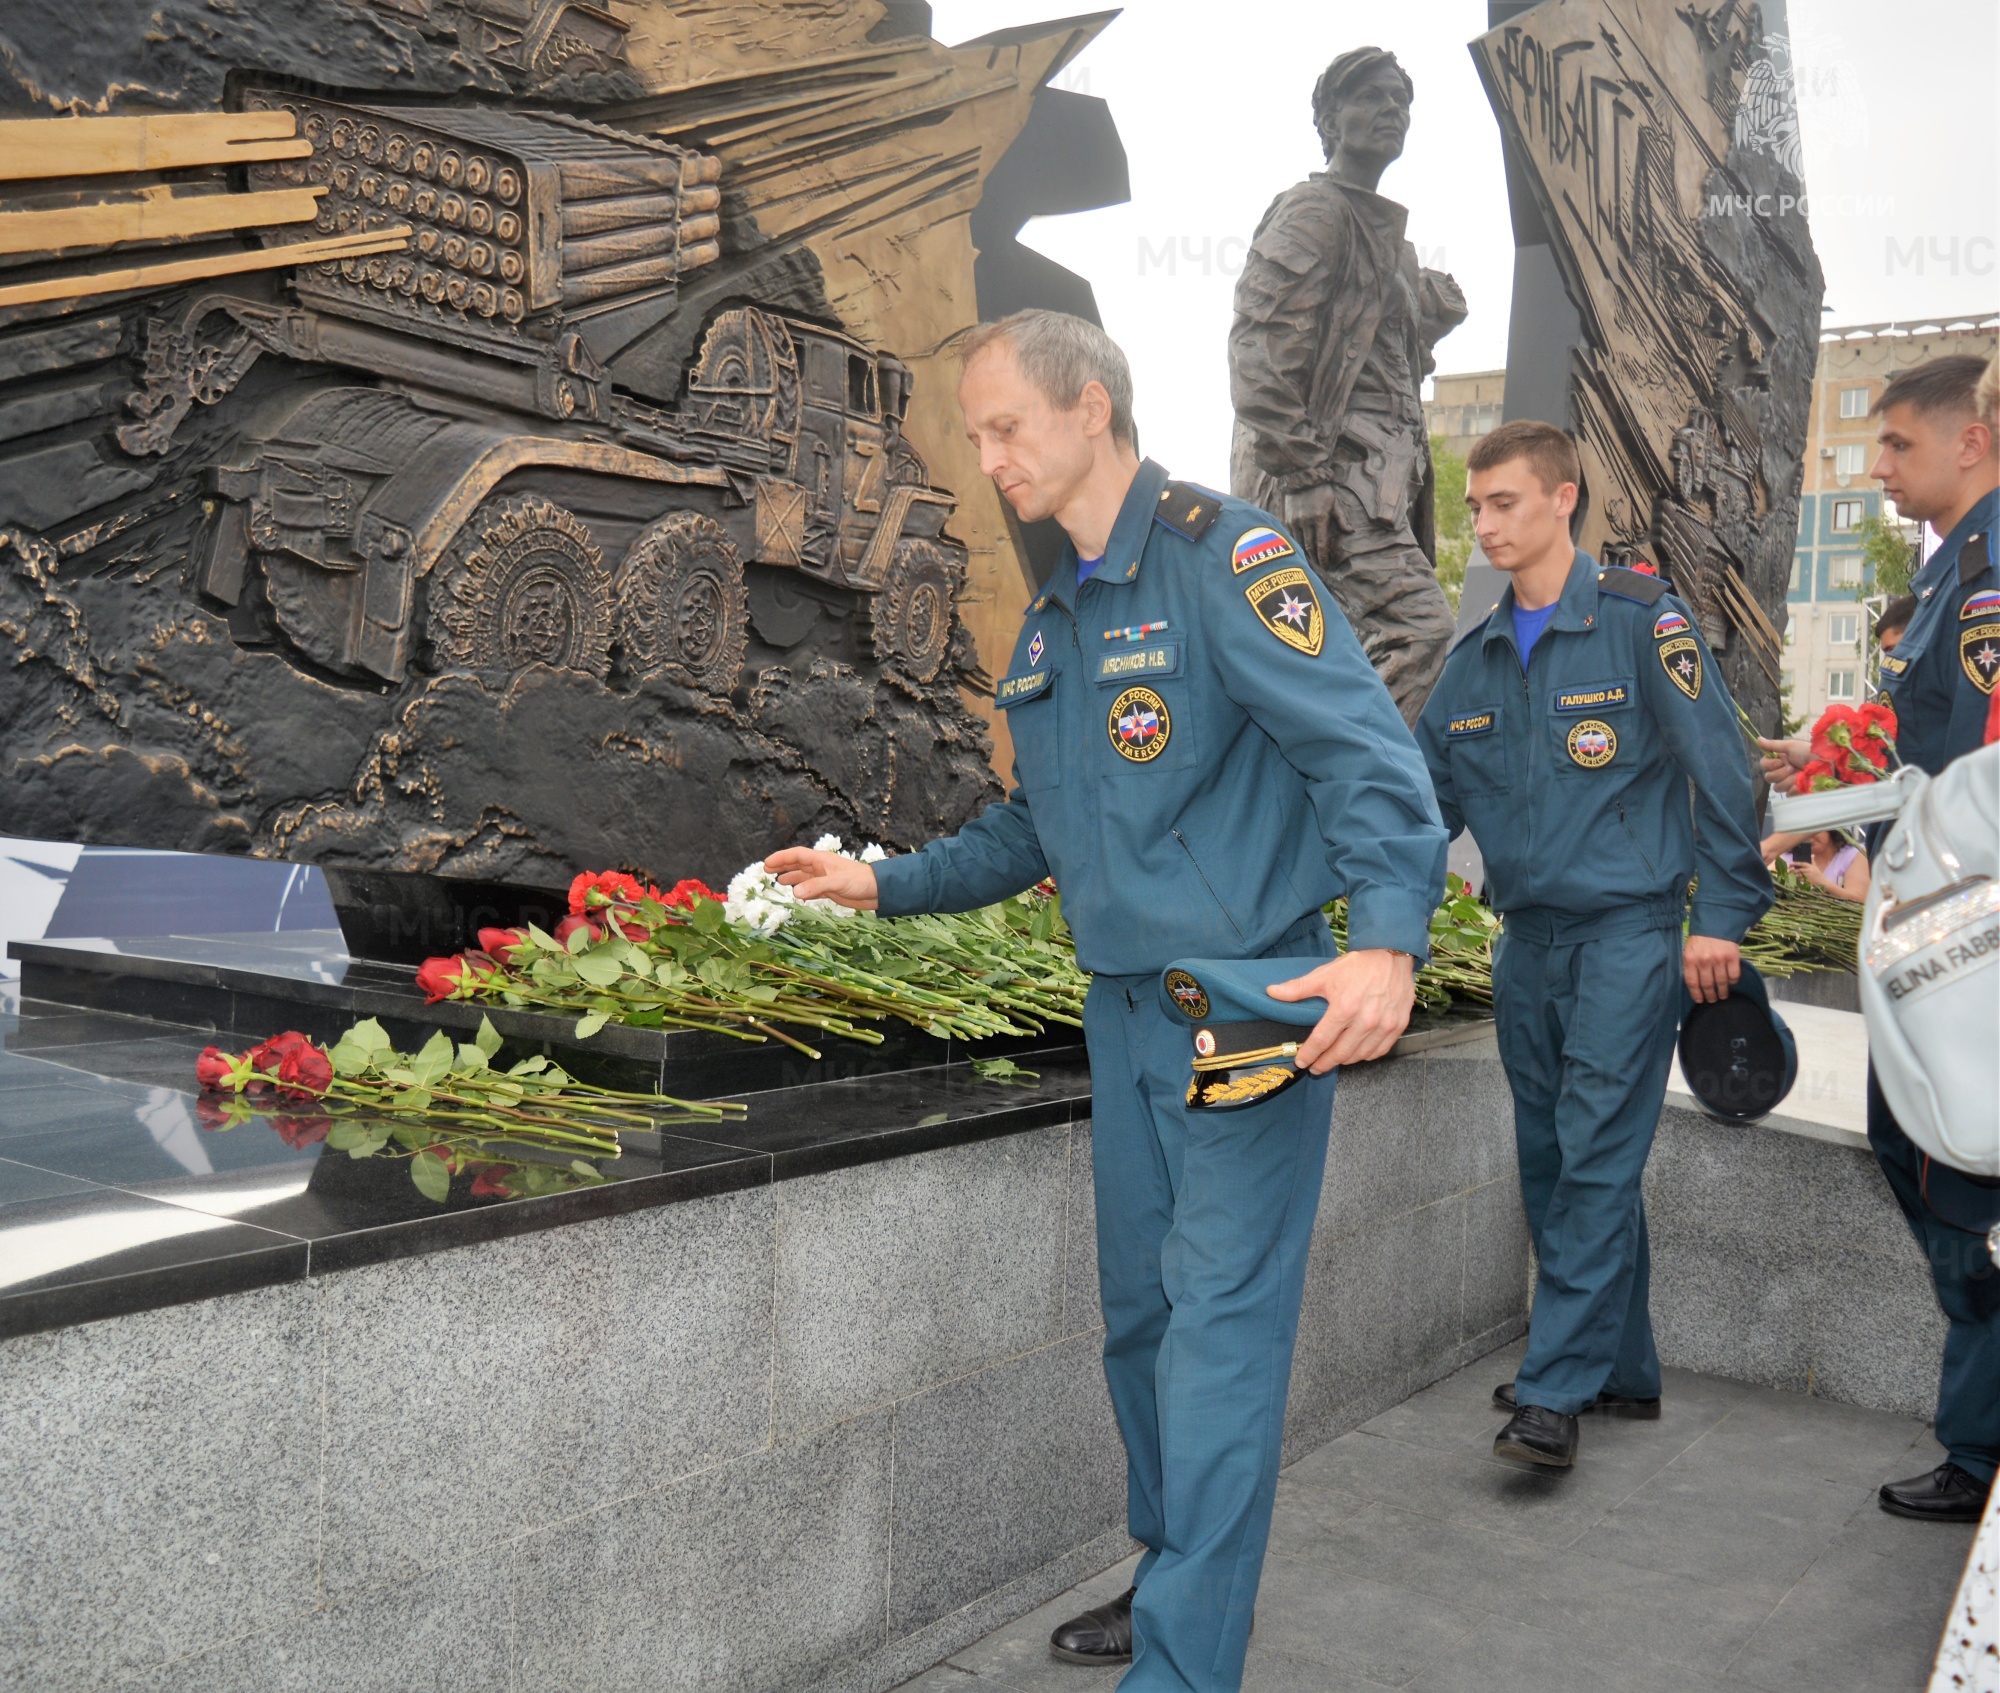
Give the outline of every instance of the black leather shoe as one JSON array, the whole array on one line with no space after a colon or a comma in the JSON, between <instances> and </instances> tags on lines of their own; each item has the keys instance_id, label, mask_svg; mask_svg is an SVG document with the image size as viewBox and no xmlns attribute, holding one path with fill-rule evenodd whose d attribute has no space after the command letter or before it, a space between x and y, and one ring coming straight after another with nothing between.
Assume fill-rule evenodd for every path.
<instances>
[{"instance_id":1,"label":"black leather shoe","mask_svg":"<svg viewBox=\"0 0 2000 1693\"><path fill-rule=\"evenodd\" d=\"M1566 1468L1573 1465L1578 1445L1578 1418L1533 1405L1519 1407L1494 1442L1495 1456L1553 1468Z\"/></svg>"},{"instance_id":2,"label":"black leather shoe","mask_svg":"<svg viewBox=\"0 0 2000 1693\"><path fill-rule=\"evenodd\" d=\"M1130 1664L1133 1655L1132 1607L1136 1586L1112 1602L1085 1612L1056 1628L1050 1639L1051 1653L1061 1661L1090 1666L1112 1666Z\"/></svg>"},{"instance_id":3,"label":"black leather shoe","mask_svg":"<svg viewBox=\"0 0 2000 1693\"><path fill-rule=\"evenodd\" d=\"M1635 1420L1658 1420L1661 1414L1660 1398L1643 1399L1600 1393L1586 1411ZM1511 1413L1516 1409L1515 1385L1512 1381L1497 1386L1492 1396L1494 1405Z\"/></svg>"},{"instance_id":4,"label":"black leather shoe","mask_svg":"<svg viewBox=\"0 0 2000 1693\"><path fill-rule=\"evenodd\" d=\"M1922 1521L1957 1523L1977 1523L1983 1512L1990 1487L1949 1460L1924 1475L1882 1485L1877 1495L1882 1509L1889 1513Z\"/></svg>"}]
</instances>

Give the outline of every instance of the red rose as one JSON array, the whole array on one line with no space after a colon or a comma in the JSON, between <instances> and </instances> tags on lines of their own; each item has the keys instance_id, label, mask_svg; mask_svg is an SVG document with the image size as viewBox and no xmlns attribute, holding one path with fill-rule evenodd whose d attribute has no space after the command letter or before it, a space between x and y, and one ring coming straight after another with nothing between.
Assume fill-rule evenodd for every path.
<instances>
[{"instance_id":1,"label":"red rose","mask_svg":"<svg viewBox=\"0 0 2000 1693\"><path fill-rule=\"evenodd\" d=\"M427 1004L454 997L462 985L475 986L494 974L490 961L477 954L469 953L428 959L417 969L415 980L416 986L425 993Z\"/></svg>"},{"instance_id":2,"label":"red rose","mask_svg":"<svg viewBox=\"0 0 2000 1693\"><path fill-rule=\"evenodd\" d=\"M502 962L507 962L511 949L529 944L525 928L500 929L496 928L483 928L478 931L479 950Z\"/></svg>"},{"instance_id":3,"label":"red rose","mask_svg":"<svg viewBox=\"0 0 2000 1693\"><path fill-rule=\"evenodd\" d=\"M205 1048L198 1057L196 1064L197 1079L203 1089L220 1089L226 1084L233 1070L235 1060L212 1045Z\"/></svg>"},{"instance_id":4,"label":"red rose","mask_svg":"<svg viewBox=\"0 0 2000 1693\"><path fill-rule=\"evenodd\" d=\"M294 1114L276 1114L271 1120L271 1126L289 1147L300 1150L324 1141L332 1125L332 1119L324 1113Z\"/></svg>"},{"instance_id":5,"label":"red rose","mask_svg":"<svg viewBox=\"0 0 2000 1693\"><path fill-rule=\"evenodd\" d=\"M280 1063L277 1073L281 1095L291 1098L316 1098L324 1095L334 1078L328 1055L306 1042L302 1047L288 1052Z\"/></svg>"},{"instance_id":6,"label":"red rose","mask_svg":"<svg viewBox=\"0 0 2000 1693\"><path fill-rule=\"evenodd\" d=\"M493 1165L484 1167L475 1175L469 1192L473 1198L513 1198L513 1191L505 1182L505 1166Z\"/></svg>"},{"instance_id":7,"label":"red rose","mask_svg":"<svg viewBox=\"0 0 2000 1693\"><path fill-rule=\"evenodd\" d=\"M230 1103L203 1094L196 1099L196 1117L202 1129L212 1131L222 1130L230 1128L236 1119Z\"/></svg>"},{"instance_id":8,"label":"red rose","mask_svg":"<svg viewBox=\"0 0 2000 1693\"><path fill-rule=\"evenodd\" d=\"M566 946L571 935L581 930L587 933L590 941L594 943L603 938L603 927L598 923L582 916L571 916L563 919L556 927L553 938L561 945Z\"/></svg>"}]
</instances>

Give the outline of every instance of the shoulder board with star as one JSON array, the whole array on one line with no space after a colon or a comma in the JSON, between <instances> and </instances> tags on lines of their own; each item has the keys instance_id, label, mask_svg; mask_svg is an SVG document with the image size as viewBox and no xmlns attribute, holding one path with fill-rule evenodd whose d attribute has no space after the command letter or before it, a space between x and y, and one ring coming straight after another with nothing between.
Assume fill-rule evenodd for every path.
<instances>
[{"instance_id":1,"label":"shoulder board with star","mask_svg":"<svg viewBox=\"0 0 2000 1693\"><path fill-rule=\"evenodd\" d=\"M1994 566L1993 535L1986 533L1976 533L1967 537L1960 549L1957 561L1958 582L1962 586L1968 585Z\"/></svg>"},{"instance_id":2,"label":"shoulder board with star","mask_svg":"<svg viewBox=\"0 0 2000 1693\"><path fill-rule=\"evenodd\" d=\"M1221 498L1187 483L1169 482L1162 491L1155 513L1156 521L1188 540L1200 540L1220 516Z\"/></svg>"},{"instance_id":3,"label":"shoulder board with star","mask_svg":"<svg viewBox=\"0 0 2000 1693\"><path fill-rule=\"evenodd\" d=\"M1648 606L1653 605L1672 590L1669 585L1659 577L1619 567L1612 567L1599 570L1598 583L1602 592Z\"/></svg>"}]
</instances>

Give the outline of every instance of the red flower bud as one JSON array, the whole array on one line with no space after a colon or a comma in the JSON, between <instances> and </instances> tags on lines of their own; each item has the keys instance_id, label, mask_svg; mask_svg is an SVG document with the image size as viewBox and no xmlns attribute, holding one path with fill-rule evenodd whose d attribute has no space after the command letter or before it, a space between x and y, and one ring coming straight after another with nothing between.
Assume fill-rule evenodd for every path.
<instances>
[{"instance_id":1,"label":"red flower bud","mask_svg":"<svg viewBox=\"0 0 2000 1693\"><path fill-rule=\"evenodd\" d=\"M483 1168L475 1175L470 1188L471 1196L475 1198L493 1197L498 1198L513 1198L513 1190L505 1183L505 1166L494 1165Z\"/></svg>"},{"instance_id":2,"label":"red flower bud","mask_svg":"<svg viewBox=\"0 0 2000 1693\"><path fill-rule=\"evenodd\" d=\"M427 959L416 971L415 985L425 993L427 1004L454 997L462 983L476 985L494 973L490 962L476 953Z\"/></svg>"},{"instance_id":3,"label":"red flower bud","mask_svg":"<svg viewBox=\"0 0 2000 1693\"><path fill-rule=\"evenodd\" d=\"M526 928L483 928L478 931L478 949L499 961L507 962L510 949L529 944Z\"/></svg>"},{"instance_id":4,"label":"red flower bud","mask_svg":"<svg viewBox=\"0 0 2000 1693\"><path fill-rule=\"evenodd\" d=\"M205 1048L196 1061L196 1076L203 1089L218 1089L224 1086L232 1072L234 1060L212 1045Z\"/></svg>"}]
</instances>

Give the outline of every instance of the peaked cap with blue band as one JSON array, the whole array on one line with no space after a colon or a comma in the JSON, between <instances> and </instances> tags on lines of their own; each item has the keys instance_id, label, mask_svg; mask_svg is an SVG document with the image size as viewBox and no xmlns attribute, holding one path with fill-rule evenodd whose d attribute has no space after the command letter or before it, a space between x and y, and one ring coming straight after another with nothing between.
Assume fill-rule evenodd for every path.
<instances>
[{"instance_id":1,"label":"peaked cap with blue band","mask_svg":"<svg viewBox=\"0 0 2000 1693\"><path fill-rule=\"evenodd\" d=\"M1771 1006L1767 986L1753 965L1743 960L1740 977L1724 1001L1698 1003L1682 988L1683 1011L1678 1047L1682 1075L1692 1093L1709 1114L1728 1121L1755 1122L1769 1113L1787 1096L1797 1076L1797 1052L1793 1034Z\"/></svg>"},{"instance_id":2,"label":"peaked cap with blue band","mask_svg":"<svg viewBox=\"0 0 2000 1693\"><path fill-rule=\"evenodd\" d=\"M1297 978L1327 961L1319 957L1282 957L1251 960L1178 960L1162 974L1161 1002L1190 1026L1194 1050L1187 1106L1195 1110L1235 1110L1273 1098L1306 1076L1294 1061L1303 1031L1317 1024L1329 1006L1322 996L1287 1002L1269 997L1268 987Z\"/></svg>"}]
</instances>

